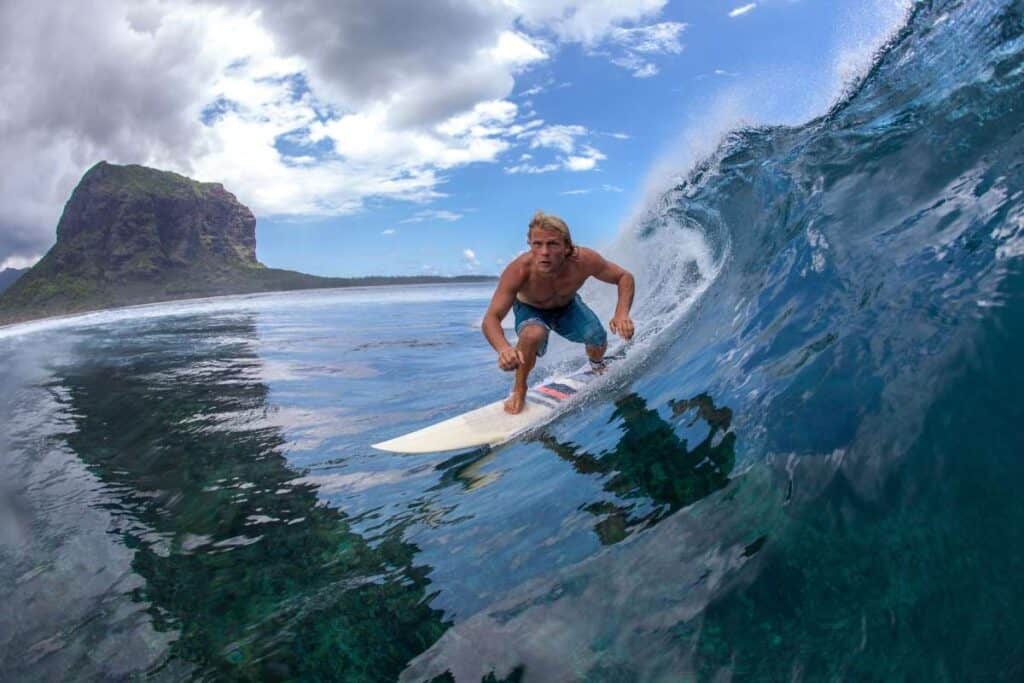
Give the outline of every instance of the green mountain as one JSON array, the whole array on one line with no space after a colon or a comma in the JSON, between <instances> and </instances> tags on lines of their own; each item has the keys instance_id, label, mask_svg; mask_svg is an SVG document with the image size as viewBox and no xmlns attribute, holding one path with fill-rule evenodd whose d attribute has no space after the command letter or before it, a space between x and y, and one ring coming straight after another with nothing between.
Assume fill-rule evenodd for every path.
<instances>
[{"instance_id":1,"label":"green mountain","mask_svg":"<svg viewBox=\"0 0 1024 683\"><path fill-rule=\"evenodd\" d=\"M270 291L377 284L446 281L442 278L326 278L285 270L268 268L256 260L255 216L219 183L201 183L177 174L135 165L121 166L100 162L85 173L66 205L58 225L56 243L40 261L0 295L0 324L98 309L187 298ZM487 277L463 278L459 281L492 279Z\"/></svg>"}]
</instances>

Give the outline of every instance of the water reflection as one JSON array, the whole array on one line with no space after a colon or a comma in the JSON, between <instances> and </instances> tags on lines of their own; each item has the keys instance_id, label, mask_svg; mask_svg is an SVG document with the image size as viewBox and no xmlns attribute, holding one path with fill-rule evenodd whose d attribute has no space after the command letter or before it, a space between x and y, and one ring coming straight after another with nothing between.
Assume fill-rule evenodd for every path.
<instances>
[{"instance_id":1,"label":"water reflection","mask_svg":"<svg viewBox=\"0 0 1024 683\"><path fill-rule=\"evenodd\" d=\"M784 514L783 490L772 471L762 469L733 483L737 441L731 408L720 406L706 393L667 402L660 412L635 392L618 399L610 419L618 430L615 444L595 454L545 432L534 439L572 466L577 475L597 479L606 498L586 504L583 509L601 518L594 528L602 543L611 547L575 563L552 569L495 596L492 601L451 627L431 648L410 662L399 680L424 682L444 675L458 681L513 679L534 680L675 680L688 669L689 644L677 638L679 628L701 614L710 598L756 572L746 570L760 563L772 529ZM463 472L489 455L475 452L448 462Z\"/></svg>"},{"instance_id":2,"label":"water reflection","mask_svg":"<svg viewBox=\"0 0 1024 683\"><path fill-rule=\"evenodd\" d=\"M631 393L615 401L615 410L610 420L621 421L622 434L615 447L597 455L590 454L574 443L559 441L548 433L536 439L569 463L581 474L606 477L602 488L615 496L615 500L593 502L584 509L601 519L594 528L604 545L610 545L622 540L635 530L653 524L682 507L689 505L726 485L735 463L735 434L729 430L733 412L727 407L716 407L712 398L705 393L683 400L669 401L672 416L683 435L677 434L677 425L665 419L638 394ZM618 501L645 498L651 505L624 504ZM697 444L690 448L689 440L698 439Z\"/></svg>"},{"instance_id":3,"label":"water reflection","mask_svg":"<svg viewBox=\"0 0 1024 683\"><path fill-rule=\"evenodd\" d=\"M461 485L464 490L471 491L483 487L496 481L500 476L496 473L486 473L482 471L485 466L494 461L495 456L489 447L475 449L457 455L438 464L437 469L441 474L439 481L431 490L439 490L457 483Z\"/></svg>"},{"instance_id":4,"label":"water reflection","mask_svg":"<svg viewBox=\"0 0 1024 683\"><path fill-rule=\"evenodd\" d=\"M119 524L115 531L135 553L132 567L146 582L132 592L135 599L147 604L156 629L181 633L160 667L169 672L183 659L198 668L197 675L272 680L392 680L408 660L431 645L448 628L439 612L428 607L427 568L413 563L418 548L402 541L402 525L379 528L371 539L352 532L357 520L321 504L314 486L300 481L283 456L284 437L268 418L267 387L258 381L260 360L254 351L254 322L244 317L163 322L138 335L87 339L79 355L85 359L58 370L54 390L65 401L74 425L62 438L107 488L107 505ZM89 344L105 344L102 354Z\"/></svg>"}]
</instances>

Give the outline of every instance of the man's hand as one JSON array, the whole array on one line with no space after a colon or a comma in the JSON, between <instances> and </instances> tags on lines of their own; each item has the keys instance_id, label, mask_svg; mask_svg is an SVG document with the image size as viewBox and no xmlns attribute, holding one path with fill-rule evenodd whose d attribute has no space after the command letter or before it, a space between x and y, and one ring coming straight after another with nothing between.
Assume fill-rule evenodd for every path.
<instances>
[{"instance_id":1,"label":"man's hand","mask_svg":"<svg viewBox=\"0 0 1024 683\"><path fill-rule=\"evenodd\" d=\"M626 315L616 315L610 322L609 326L612 331L623 339L627 341L631 339L634 333L634 326L632 320Z\"/></svg>"},{"instance_id":2,"label":"man's hand","mask_svg":"<svg viewBox=\"0 0 1024 683\"><path fill-rule=\"evenodd\" d=\"M499 352L498 357L498 364L501 369L507 371L511 371L516 369L525 362L521 353L517 348L509 346L509 347Z\"/></svg>"}]
</instances>

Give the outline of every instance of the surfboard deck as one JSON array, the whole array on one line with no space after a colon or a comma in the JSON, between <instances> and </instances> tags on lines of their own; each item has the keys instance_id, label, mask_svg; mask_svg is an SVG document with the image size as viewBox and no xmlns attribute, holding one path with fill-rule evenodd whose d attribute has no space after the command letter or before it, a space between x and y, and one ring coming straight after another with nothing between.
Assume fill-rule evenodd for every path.
<instances>
[{"instance_id":1,"label":"surfboard deck","mask_svg":"<svg viewBox=\"0 0 1024 683\"><path fill-rule=\"evenodd\" d=\"M439 452L499 444L535 425L544 421L586 386L600 377L600 373L587 368L530 388L527 393L523 411L514 415L504 412L503 399L404 435L371 445L379 450L410 454Z\"/></svg>"}]
</instances>

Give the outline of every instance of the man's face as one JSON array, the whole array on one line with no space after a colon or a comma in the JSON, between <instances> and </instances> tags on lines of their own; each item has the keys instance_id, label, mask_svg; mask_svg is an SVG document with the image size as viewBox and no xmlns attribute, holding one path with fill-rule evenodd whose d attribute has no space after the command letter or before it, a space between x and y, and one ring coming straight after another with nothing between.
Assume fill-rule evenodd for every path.
<instances>
[{"instance_id":1,"label":"man's face","mask_svg":"<svg viewBox=\"0 0 1024 683\"><path fill-rule=\"evenodd\" d=\"M543 272L550 272L557 271L563 264L567 256L568 248L564 239L560 233L542 228L534 228L530 230L529 244L537 269Z\"/></svg>"}]
</instances>

